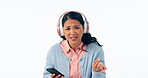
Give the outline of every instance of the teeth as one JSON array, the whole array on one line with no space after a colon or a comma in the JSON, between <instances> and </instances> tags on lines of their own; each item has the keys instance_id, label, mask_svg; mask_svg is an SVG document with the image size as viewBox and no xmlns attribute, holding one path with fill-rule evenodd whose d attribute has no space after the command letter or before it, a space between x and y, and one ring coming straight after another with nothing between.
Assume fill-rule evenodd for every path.
<instances>
[{"instance_id":1,"label":"teeth","mask_svg":"<svg viewBox=\"0 0 148 78\"><path fill-rule=\"evenodd\" d=\"M74 38L78 38L76 37L71 37Z\"/></svg>"},{"instance_id":2,"label":"teeth","mask_svg":"<svg viewBox=\"0 0 148 78\"><path fill-rule=\"evenodd\" d=\"M71 37L71 39L76 39L78 37Z\"/></svg>"}]
</instances>

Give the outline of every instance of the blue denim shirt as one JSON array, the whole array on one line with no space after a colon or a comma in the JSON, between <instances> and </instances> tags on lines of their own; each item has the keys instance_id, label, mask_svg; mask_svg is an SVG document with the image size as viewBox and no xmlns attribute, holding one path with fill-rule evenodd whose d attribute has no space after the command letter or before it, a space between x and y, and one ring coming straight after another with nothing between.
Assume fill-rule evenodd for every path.
<instances>
[{"instance_id":1,"label":"blue denim shirt","mask_svg":"<svg viewBox=\"0 0 148 78\"><path fill-rule=\"evenodd\" d=\"M92 68L92 64L95 60L99 58L101 63L105 64L104 63L104 54L103 50L99 45L98 47L97 43L92 43L88 44L86 49L86 53L84 53L84 55L80 60L80 66L81 74L82 78L106 78L106 73L96 72L94 72ZM51 74L47 71L45 70L48 68L54 68L56 69L63 74L64 74L64 78L70 78L69 66L70 60L62 51L61 46L60 48L60 43L58 43L56 44L50 48L50 50L48 52L46 60L46 65L44 71L43 78L51 78L50 75Z\"/></svg>"}]
</instances>

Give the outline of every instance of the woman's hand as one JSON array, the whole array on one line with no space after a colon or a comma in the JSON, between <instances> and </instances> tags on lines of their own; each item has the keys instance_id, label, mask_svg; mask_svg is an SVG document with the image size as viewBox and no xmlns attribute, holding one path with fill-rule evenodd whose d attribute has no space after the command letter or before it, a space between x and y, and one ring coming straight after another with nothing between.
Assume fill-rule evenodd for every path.
<instances>
[{"instance_id":1,"label":"woman's hand","mask_svg":"<svg viewBox=\"0 0 148 78\"><path fill-rule=\"evenodd\" d=\"M65 78L59 74L60 75L55 76L55 74L51 74L50 76L52 77L50 78ZM62 77L60 77L60 76L61 76Z\"/></svg>"},{"instance_id":2,"label":"woman's hand","mask_svg":"<svg viewBox=\"0 0 148 78\"><path fill-rule=\"evenodd\" d=\"M106 68L107 69L105 65L101 63L100 64L100 59L96 59L92 64L93 71L98 72L105 72Z\"/></svg>"}]
</instances>

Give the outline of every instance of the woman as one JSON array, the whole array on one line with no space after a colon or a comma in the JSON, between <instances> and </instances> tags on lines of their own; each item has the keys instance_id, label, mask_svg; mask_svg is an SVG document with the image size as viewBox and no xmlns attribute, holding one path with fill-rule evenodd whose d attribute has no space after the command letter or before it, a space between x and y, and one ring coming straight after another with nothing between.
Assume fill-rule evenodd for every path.
<instances>
[{"instance_id":1,"label":"woman","mask_svg":"<svg viewBox=\"0 0 148 78\"><path fill-rule=\"evenodd\" d=\"M89 26L86 18L82 13L74 11L70 11L63 14L60 18L58 24L58 31L60 37L64 40L52 46L48 52L47 56L45 69L44 74L44 78L63 78L63 76L53 74L49 73L46 69L50 68L54 68L60 72L64 75L64 78L105 78L105 70L107 69L104 64L104 53L101 47L102 47L97 41L95 37L92 37L90 33L88 32L89 28Z\"/></svg>"}]
</instances>

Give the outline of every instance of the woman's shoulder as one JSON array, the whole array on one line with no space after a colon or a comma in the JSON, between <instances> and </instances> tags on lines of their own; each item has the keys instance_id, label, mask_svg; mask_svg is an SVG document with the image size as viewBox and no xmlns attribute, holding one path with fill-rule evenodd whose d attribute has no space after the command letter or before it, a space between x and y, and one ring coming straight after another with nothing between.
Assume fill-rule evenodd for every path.
<instances>
[{"instance_id":1,"label":"woman's shoulder","mask_svg":"<svg viewBox=\"0 0 148 78\"><path fill-rule=\"evenodd\" d=\"M58 50L59 47L60 49L59 45L60 47L60 42L56 42L58 43L53 43L55 44L51 45L51 47L49 47L49 51Z\"/></svg>"},{"instance_id":2,"label":"woman's shoulder","mask_svg":"<svg viewBox=\"0 0 148 78\"><path fill-rule=\"evenodd\" d=\"M48 52L49 54L54 53L60 49L59 45L60 47L60 43L56 43L54 44L49 48ZM54 52L53 53L53 51L54 51Z\"/></svg>"},{"instance_id":3,"label":"woman's shoulder","mask_svg":"<svg viewBox=\"0 0 148 78\"><path fill-rule=\"evenodd\" d=\"M99 46L97 42L94 42L87 45L89 47L97 48L101 48L103 47Z\"/></svg>"},{"instance_id":4,"label":"woman's shoulder","mask_svg":"<svg viewBox=\"0 0 148 78\"><path fill-rule=\"evenodd\" d=\"M88 50L102 50L102 47L97 44L99 43L95 42L94 42L87 45L87 47Z\"/></svg>"},{"instance_id":5,"label":"woman's shoulder","mask_svg":"<svg viewBox=\"0 0 148 78\"><path fill-rule=\"evenodd\" d=\"M57 50L58 46L59 48L60 42L56 43L51 46L51 49L55 49L56 48Z\"/></svg>"}]
</instances>

